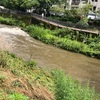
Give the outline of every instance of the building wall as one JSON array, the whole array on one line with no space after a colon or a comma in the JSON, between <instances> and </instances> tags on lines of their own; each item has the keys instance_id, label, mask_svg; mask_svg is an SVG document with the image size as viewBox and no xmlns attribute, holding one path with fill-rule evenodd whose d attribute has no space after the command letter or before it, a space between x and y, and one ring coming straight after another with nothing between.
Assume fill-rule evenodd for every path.
<instances>
[{"instance_id":1,"label":"building wall","mask_svg":"<svg viewBox=\"0 0 100 100\"><path fill-rule=\"evenodd\" d=\"M99 9L100 9L100 0L89 0L89 3L93 6L93 10L96 11Z\"/></svg>"},{"instance_id":2,"label":"building wall","mask_svg":"<svg viewBox=\"0 0 100 100\"><path fill-rule=\"evenodd\" d=\"M93 10L96 11L99 9L100 9L100 0L68 0L69 8L70 9L74 7L79 7L79 5L85 5L87 3L91 4L93 6Z\"/></svg>"},{"instance_id":3,"label":"building wall","mask_svg":"<svg viewBox=\"0 0 100 100\"><path fill-rule=\"evenodd\" d=\"M89 0L68 0L68 2L70 9L73 8L77 8L81 5L79 4L84 5L84 3L85 3Z\"/></svg>"}]
</instances>

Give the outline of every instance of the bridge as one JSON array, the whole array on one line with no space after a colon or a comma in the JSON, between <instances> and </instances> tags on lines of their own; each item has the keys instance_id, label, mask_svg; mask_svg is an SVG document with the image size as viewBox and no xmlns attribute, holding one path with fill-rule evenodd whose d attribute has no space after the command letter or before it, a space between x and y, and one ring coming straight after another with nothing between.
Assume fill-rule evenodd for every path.
<instances>
[{"instance_id":1,"label":"bridge","mask_svg":"<svg viewBox=\"0 0 100 100\"><path fill-rule=\"evenodd\" d=\"M63 28L67 28L71 29L75 31L78 31L86 33L97 34L98 36L99 32L98 30L95 31L91 30L87 29L89 30L85 29L81 29L83 28L79 29L81 28L69 27L67 22L60 21L49 18L44 16L44 17L40 15L33 13L29 13L18 11L11 11L13 10L4 11L0 10L0 13L5 13L15 15L29 16L31 17L29 18L33 18L38 20L42 22L46 22L45 23L53 25L57 27Z\"/></svg>"}]
</instances>

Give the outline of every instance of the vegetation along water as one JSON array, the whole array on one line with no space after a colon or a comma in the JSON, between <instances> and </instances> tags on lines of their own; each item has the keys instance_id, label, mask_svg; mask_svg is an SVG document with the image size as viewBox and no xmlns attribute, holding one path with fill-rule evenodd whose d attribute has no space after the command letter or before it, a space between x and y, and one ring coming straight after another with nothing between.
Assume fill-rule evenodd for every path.
<instances>
[{"instance_id":1,"label":"vegetation along water","mask_svg":"<svg viewBox=\"0 0 100 100\"><path fill-rule=\"evenodd\" d=\"M21 58L17 58L14 54L8 52L0 51L0 89L0 99L9 100L56 100L54 99L59 100L97 100L97 97L95 93L94 89L89 87L89 84L87 84L83 86L77 81L73 80L71 77L67 76L66 75L63 71L57 70L58 69L54 70L48 71L44 69L38 68L36 62L32 61L33 60L25 62Z\"/></svg>"},{"instance_id":2,"label":"vegetation along water","mask_svg":"<svg viewBox=\"0 0 100 100\"><path fill-rule=\"evenodd\" d=\"M31 25L27 26L24 25L26 24L21 21L16 20L12 18L6 18L0 17L0 23L14 25L20 26L26 31L31 35L29 36L31 36L48 44L51 44L57 47L63 48L63 49L72 51L84 54L88 56L94 57L96 58L100 58L100 37L99 35L89 34L81 32L75 31L72 30L67 28L52 30L46 29L42 27L38 26Z\"/></svg>"},{"instance_id":3,"label":"vegetation along water","mask_svg":"<svg viewBox=\"0 0 100 100\"><path fill-rule=\"evenodd\" d=\"M95 100L97 99L95 95L95 93L93 89L90 89L88 83L87 85L83 87L79 82L75 81L71 78L68 75L67 79L66 76L63 71L56 70L50 71L52 72L47 72L40 68L38 68L36 67L36 63L33 61L25 62L21 59L17 58L16 57L15 55L8 52L5 52L1 51L0 59L0 65L1 73L5 73L3 77L2 74L0 80L2 84L1 85L0 97L7 100L13 98L11 99L18 100L26 100L31 99L44 98L41 100L50 100L46 98L49 97L50 97L51 100L56 98L58 100ZM91 34L84 34L77 32L75 32L69 29L60 29L54 30L44 29L43 27L31 25L30 26L26 26L23 22L18 23L18 21L14 19L10 18L5 19L7 18L0 17L0 23L14 25L20 26L26 31L33 37L42 41L48 44L53 44L53 45L67 50L74 51L76 52L85 54L92 57L100 58L99 51L99 36L95 36ZM41 96L38 96L37 92L39 92L41 93L41 90L46 91L47 94L49 94L49 96L45 95L46 96L42 97L43 94L39 94ZM11 75L13 81L9 82L7 83L9 83L6 87L6 83L9 78L7 74ZM18 87L18 90L13 90L15 89L12 87ZM33 90L35 89L34 93L31 92L32 88ZM29 94L24 90L26 90L31 94ZM21 93L23 93L27 96L22 95L24 94L19 94ZM6 75L5 72L8 72ZM19 99L14 99L14 98L18 98ZM23 87L23 91L21 91L22 89ZM20 93L18 91L19 89L20 91ZM23 79L24 81L20 80ZM3 95L6 94L6 96ZM24 83L25 81L25 85Z\"/></svg>"}]
</instances>

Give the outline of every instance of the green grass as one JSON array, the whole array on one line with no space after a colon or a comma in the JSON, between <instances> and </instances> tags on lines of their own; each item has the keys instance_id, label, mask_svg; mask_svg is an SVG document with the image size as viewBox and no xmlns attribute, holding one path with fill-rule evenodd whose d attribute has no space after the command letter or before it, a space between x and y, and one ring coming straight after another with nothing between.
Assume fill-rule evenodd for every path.
<instances>
[{"instance_id":1,"label":"green grass","mask_svg":"<svg viewBox=\"0 0 100 100\"><path fill-rule=\"evenodd\" d=\"M27 96L23 95L24 94L12 93L14 94L10 94L7 99L12 100L29 100Z\"/></svg>"},{"instance_id":2,"label":"green grass","mask_svg":"<svg viewBox=\"0 0 100 100\"><path fill-rule=\"evenodd\" d=\"M5 76L4 78L5 74L2 74L0 77L0 82L5 83L1 85L0 85L3 89L3 92L5 93L2 93L7 95L8 98L9 96L11 93L9 92L14 90L12 89L9 90L10 87L15 89L20 88L22 88L26 86L27 85L23 85L26 84L30 85L26 87L31 88L31 86L42 87L40 86L46 87L48 91L52 91L53 93L53 82L52 77L49 71L45 71L44 69L38 68L36 62L31 60L32 61L28 61L26 62L21 59L22 58L18 58L13 54L8 52L0 51L0 61L2 61L2 63L0 63L1 74L2 73L6 73L7 71L9 75L10 72L12 75L12 77L10 76L7 77L10 79L13 77L13 74L15 78L16 76L16 80L12 81L9 87L6 86L7 84L5 80L6 77ZM12 94L10 97L11 97L15 99L9 99L12 100L21 100L21 99L17 99L17 97L18 95L18 98L20 98L19 96L21 95L18 93L19 95ZM22 79L23 82L23 78L24 79L26 83L22 84L24 83L20 81ZM1 97L5 99L3 100L9 100L4 98L4 97ZM22 100L24 100L23 98ZM27 100L26 98L25 100Z\"/></svg>"},{"instance_id":3,"label":"green grass","mask_svg":"<svg viewBox=\"0 0 100 100\"><path fill-rule=\"evenodd\" d=\"M84 87L79 83L77 82L71 78L72 77L66 76L64 72L59 70L54 70L56 71L53 71L54 80L55 86L56 87L55 90L56 100L94 100L94 93L95 95L94 89L91 89L87 83Z\"/></svg>"},{"instance_id":4,"label":"green grass","mask_svg":"<svg viewBox=\"0 0 100 100\"><path fill-rule=\"evenodd\" d=\"M69 29L59 29L51 31L52 30L46 29L45 29L42 27L31 25L29 26L27 26L25 30L26 31L30 34L31 37L35 38L44 42L44 43L51 44L57 47L59 47L66 50L73 51L75 52L84 54L91 57L100 58L100 47L99 49L100 45L99 47L100 41L100 36L95 35L95 36L91 34L87 34L83 33L75 32Z\"/></svg>"},{"instance_id":5,"label":"green grass","mask_svg":"<svg viewBox=\"0 0 100 100\"><path fill-rule=\"evenodd\" d=\"M5 17L1 17L0 15L0 22L1 24L5 24L14 26L25 27L25 23L21 21L19 21L15 19L10 17L11 18Z\"/></svg>"},{"instance_id":6,"label":"green grass","mask_svg":"<svg viewBox=\"0 0 100 100\"><path fill-rule=\"evenodd\" d=\"M22 88L26 86L23 84L29 84L28 87L29 88L33 87L31 86L42 87L46 87L54 96L56 100L96 100L95 93L94 89L89 87L89 84L82 86L80 82L76 81L70 77L66 75L63 71L59 70L56 69L51 71L45 70L41 68L38 68L35 62L34 61L30 61L26 62L19 58L18 58L13 54L8 52L0 51L0 56L4 56L1 58L0 57L0 62L2 59L2 63L0 63L0 68L2 73L5 72L5 73L9 71L14 75L17 79L11 82L11 84L9 88L7 88L7 84L3 86L0 90L3 90L0 93L0 98L3 98L5 100L28 100L29 96L28 98L27 95L24 95L20 93L19 92L12 89L13 88L17 89L18 88ZM3 77L6 75L2 75L0 78L4 83L7 77ZM21 82L19 79L23 79L26 80L26 83ZM4 60L5 65L6 66L2 65ZM10 75L9 78L10 80ZM3 87L6 86L5 88ZM5 61L4 59L5 57ZM31 100L30 98L29 100Z\"/></svg>"},{"instance_id":7,"label":"green grass","mask_svg":"<svg viewBox=\"0 0 100 100\"><path fill-rule=\"evenodd\" d=\"M32 61L24 62L21 58L17 58L14 54L8 52L0 51L0 69L4 69L1 71L5 71L5 73L8 69L15 77L19 79L24 78L29 85L29 88L31 88L34 86L39 87L43 86L53 93L56 99L57 100L98 100L99 96L96 97L94 90L89 87L89 83L84 86L81 85L81 83L77 82L70 77L66 75L63 71L55 70L51 72L37 67L37 66L36 62ZM23 23L21 25L24 29L24 30L28 32L32 37L42 41L48 44L52 44L55 46L68 50L84 54L93 57L100 58L99 44L100 40L99 39L100 37L88 35L84 35L77 32L75 32L69 29L59 29L51 31L52 30L46 29L45 29L42 27L31 25L26 27L22 25ZM16 92L12 93L13 89L11 89L7 88L6 84L3 84L3 86L0 92L0 99L9 100L6 98L10 98L13 100L27 100L28 98L22 94L15 91ZM12 18L11 21L9 21L10 19L8 19L0 17L0 23L15 25L19 26L18 25L16 22L17 21L12 21L13 20ZM11 87L18 88L19 88L24 85L18 80L19 81L16 80L11 83ZM4 82L5 78L6 77L1 76L1 81ZM5 86L6 88L6 89L4 88Z\"/></svg>"},{"instance_id":8,"label":"green grass","mask_svg":"<svg viewBox=\"0 0 100 100\"><path fill-rule=\"evenodd\" d=\"M27 26L21 21L15 20L17 19L10 18L6 18L0 17L0 23L11 25L14 25L19 26L24 29L24 30L30 34L30 36L39 40L42 41L47 44L51 44L57 47L67 50L75 52L84 54L88 56L98 58L100 59L100 35L96 35L89 33L91 34L83 33L85 32L74 31L70 29L66 28L51 30L43 28L43 27L31 25Z\"/></svg>"}]
</instances>

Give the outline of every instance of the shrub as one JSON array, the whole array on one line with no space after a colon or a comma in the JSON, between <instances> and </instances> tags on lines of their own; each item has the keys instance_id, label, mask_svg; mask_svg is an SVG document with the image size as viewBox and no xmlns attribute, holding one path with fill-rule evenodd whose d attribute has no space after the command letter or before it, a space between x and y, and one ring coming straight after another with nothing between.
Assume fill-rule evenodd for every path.
<instances>
[{"instance_id":1,"label":"shrub","mask_svg":"<svg viewBox=\"0 0 100 100\"><path fill-rule=\"evenodd\" d=\"M36 68L37 64L35 61L29 60L31 61L27 61L25 64L25 67L29 67L27 68L32 69Z\"/></svg>"},{"instance_id":2,"label":"shrub","mask_svg":"<svg viewBox=\"0 0 100 100\"><path fill-rule=\"evenodd\" d=\"M7 76L1 75L0 76L0 84L1 84L5 81L6 77Z\"/></svg>"},{"instance_id":3,"label":"shrub","mask_svg":"<svg viewBox=\"0 0 100 100\"><path fill-rule=\"evenodd\" d=\"M100 55L98 55L100 54L96 52L100 50L98 49L100 49L98 44L100 41L100 37L98 36L94 36L91 34L87 34L82 32L74 31L70 29L65 28L61 29L57 29L53 31L49 30L50 29L45 29L41 27L35 26L29 25L31 26L26 27L26 31L30 33L29 34L33 37L42 41L45 43L54 45L58 47L62 48L66 50L74 51L75 52L79 52L92 57L98 57L98 59Z\"/></svg>"},{"instance_id":4,"label":"shrub","mask_svg":"<svg viewBox=\"0 0 100 100\"><path fill-rule=\"evenodd\" d=\"M11 18L6 18L0 17L0 23L3 24L12 25L16 25L16 20Z\"/></svg>"},{"instance_id":5,"label":"shrub","mask_svg":"<svg viewBox=\"0 0 100 100\"><path fill-rule=\"evenodd\" d=\"M2 68L7 67L7 58L8 60L7 56L7 52L0 51L0 63L1 67L4 67Z\"/></svg>"},{"instance_id":6,"label":"shrub","mask_svg":"<svg viewBox=\"0 0 100 100\"><path fill-rule=\"evenodd\" d=\"M25 26L26 26L24 22L21 21L17 21L19 22L17 23L19 27L25 28Z\"/></svg>"},{"instance_id":7,"label":"shrub","mask_svg":"<svg viewBox=\"0 0 100 100\"><path fill-rule=\"evenodd\" d=\"M94 90L90 88L88 84L84 86L81 86L81 84L74 81L71 77L67 76L66 76L64 72L60 70L53 70L52 74L53 74L54 77L55 89L56 100L94 100L94 94L95 94Z\"/></svg>"},{"instance_id":8,"label":"shrub","mask_svg":"<svg viewBox=\"0 0 100 100\"><path fill-rule=\"evenodd\" d=\"M88 20L85 18L82 19L78 22L76 23L75 27L80 28L87 29L89 27Z\"/></svg>"}]
</instances>

